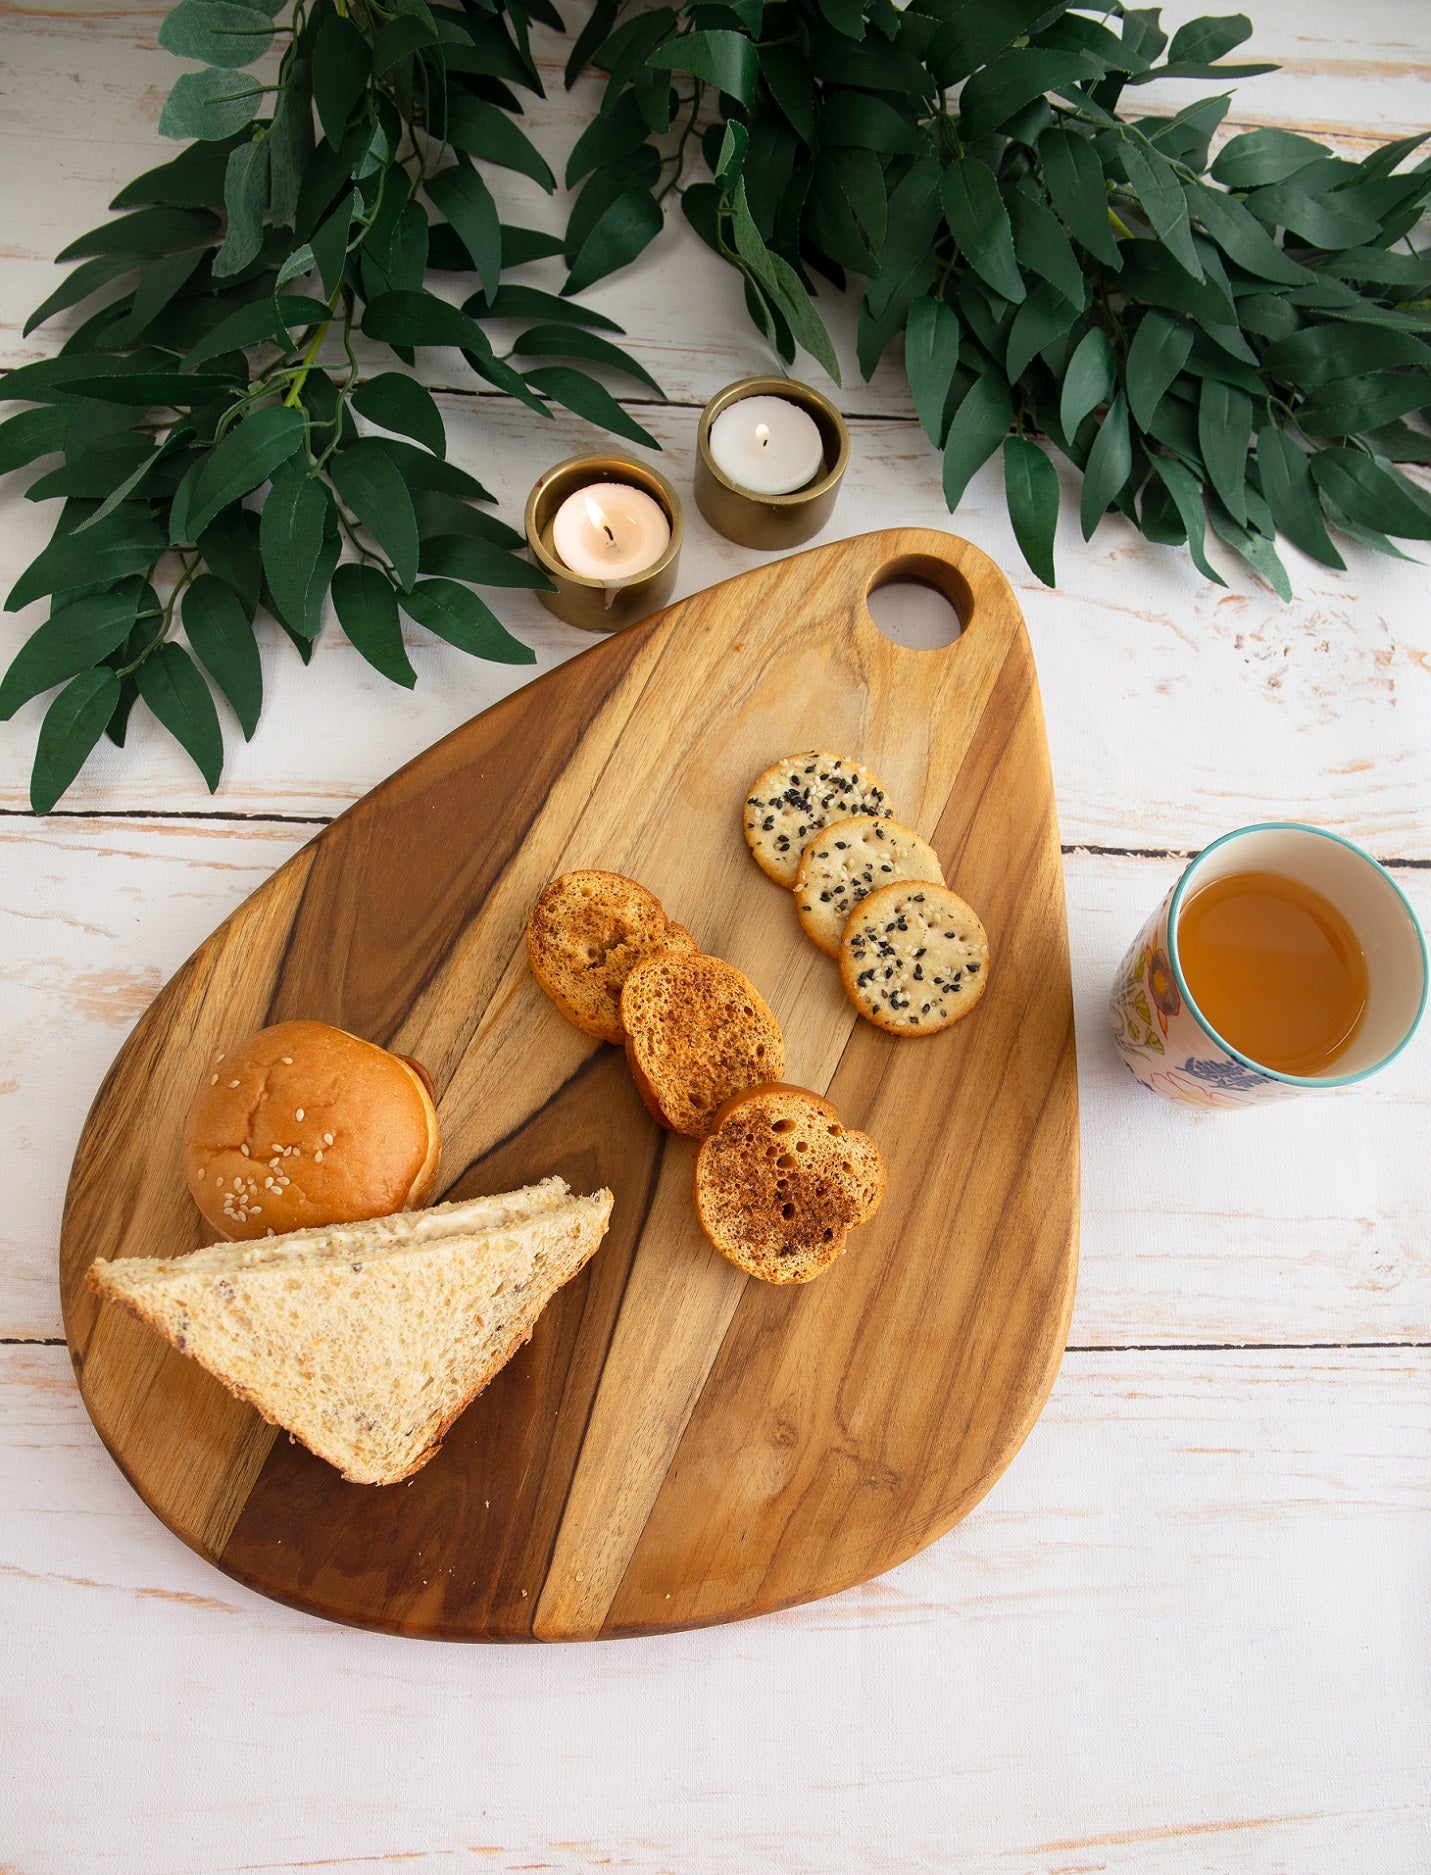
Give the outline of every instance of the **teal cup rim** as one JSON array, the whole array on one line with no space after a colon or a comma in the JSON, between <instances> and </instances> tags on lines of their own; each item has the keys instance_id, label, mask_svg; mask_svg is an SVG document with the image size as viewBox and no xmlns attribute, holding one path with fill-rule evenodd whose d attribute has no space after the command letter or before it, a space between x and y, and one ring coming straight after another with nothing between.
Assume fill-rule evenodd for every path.
<instances>
[{"instance_id":1,"label":"teal cup rim","mask_svg":"<svg viewBox=\"0 0 1431 1875\"><path fill-rule=\"evenodd\" d=\"M1339 834L1303 822L1265 821L1234 829L1213 841L1189 861L1172 892L1168 913L1168 955L1174 981L1188 1011L1209 1038L1240 1064L1262 1076L1299 1089L1330 1088L1354 1084L1383 1069L1402 1052L1414 1036L1426 1009L1431 983L1431 959L1422 927L1404 891L1384 866L1362 848ZM1421 993L1416 1010L1398 1044L1376 1062L1346 1075L1298 1076L1273 1069L1237 1049L1209 1023L1200 1010L1183 973L1177 943L1178 920L1187 884L1205 859L1232 840L1260 832L1290 832L1310 834L1342 845L1382 876L1400 902L1417 943L1421 968Z\"/></svg>"}]
</instances>

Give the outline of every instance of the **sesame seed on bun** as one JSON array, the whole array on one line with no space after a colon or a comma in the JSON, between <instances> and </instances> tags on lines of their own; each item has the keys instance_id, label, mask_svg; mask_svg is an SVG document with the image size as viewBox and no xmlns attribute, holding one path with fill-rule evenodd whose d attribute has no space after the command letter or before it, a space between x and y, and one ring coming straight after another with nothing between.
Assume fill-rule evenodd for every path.
<instances>
[{"instance_id":1,"label":"sesame seed on bun","mask_svg":"<svg viewBox=\"0 0 1431 1875\"><path fill-rule=\"evenodd\" d=\"M436 1188L441 1142L429 1078L419 1065L320 1021L290 1021L266 1028L215 1054L190 1108L183 1141L183 1167L190 1191L206 1221L225 1239L250 1239L305 1228L385 1216L426 1204Z\"/></svg>"}]
</instances>

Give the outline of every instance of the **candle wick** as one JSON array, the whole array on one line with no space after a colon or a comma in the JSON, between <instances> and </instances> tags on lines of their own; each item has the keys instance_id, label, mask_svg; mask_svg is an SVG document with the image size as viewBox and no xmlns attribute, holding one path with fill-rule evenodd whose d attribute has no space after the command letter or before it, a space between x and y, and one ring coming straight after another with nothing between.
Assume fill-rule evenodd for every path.
<instances>
[{"instance_id":1,"label":"candle wick","mask_svg":"<svg viewBox=\"0 0 1431 1875\"><path fill-rule=\"evenodd\" d=\"M613 545L615 544L615 537L613 531L608 523L604 522L601 524L609 542Z\"/></svg>"}]
</instances>

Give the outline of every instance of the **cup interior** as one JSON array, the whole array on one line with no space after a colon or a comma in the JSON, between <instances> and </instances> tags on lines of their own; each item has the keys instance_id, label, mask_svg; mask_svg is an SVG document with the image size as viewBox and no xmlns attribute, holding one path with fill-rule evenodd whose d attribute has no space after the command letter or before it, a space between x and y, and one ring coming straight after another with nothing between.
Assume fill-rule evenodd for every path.
<instances>
[{"instance_id":1,"label":"cup interior","mask_svg":"<svg viewBox=\"0 0 1431 1875\"><path fill-rule=\"evenodd\" d=\"M1341 837L1313 827L1274 823L1229 834L1206 849L1187 869L1176 890L1170 913L1170 956L1182 994L1207 1029L1227 1051L1272 1077L1300 1085L1333 1085L1359 1079L1385 1064L1410 1039L1427 1000L1428 964L1425 942L1413 912L1397 885L1376 861ZM1350 1046L1321 1072L1308 1076L1284 1075L1242 1054L1203 1018L1186 984L1177 950L1178 923L1184 903L1201 888L1231 874L1260 870L1293 879L1324 896L1346 919L1364 952L1368 971L1368 1000L1363 1020Z\"/></svg>"}]
</instances>

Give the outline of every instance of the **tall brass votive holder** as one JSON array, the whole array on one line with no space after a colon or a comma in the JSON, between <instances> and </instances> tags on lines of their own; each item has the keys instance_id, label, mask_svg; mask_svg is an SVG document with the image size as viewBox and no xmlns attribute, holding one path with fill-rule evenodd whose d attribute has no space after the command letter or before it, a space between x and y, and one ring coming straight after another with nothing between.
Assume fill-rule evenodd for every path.
<instances>
[{"instance_id":1,"label":"tall brass votive holder","mask_svg":"<svg viewBox=\"0 0 1431 1875\"><path fill-rule=\"evenodd\" d=\"M532 558L552 580L555 589L538 594L548 609L564 621L591 631L613 632L650 615L669 600L675 588L684 527L682 506L676 491L663 475L633 460L610 454L587 454L565 460L543 474L531 490L525 507L525 533ZM572 571L554 551L553 521L564 501L575 492L602 481L632 485L650 496L663 509L671 528L669 544L648 569L624 581L607 582Z\"/></svg>"},{"instance_id":2,"label":"tall brass votive holder","mask_svg":"<svg viewBox=\"0 0 1431 1875\"><path fill-rule=\"evenodd\" d=\"M732 383L714 396L704 408L698 428L694 492L700 513L720 534L743 545L768 550L782 550L801 543L819 531L833 511L850 452L847 427L835 405L812 387L783 377L763 376ZM730 480L713 461L709 445L710 429L716 418L731 405L760 394L782 398L806 411L819 429L823 446L823 468L809 484L788 494L774 495L753 492Z\"/></svg>"}]
</instances>

